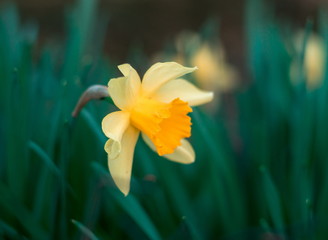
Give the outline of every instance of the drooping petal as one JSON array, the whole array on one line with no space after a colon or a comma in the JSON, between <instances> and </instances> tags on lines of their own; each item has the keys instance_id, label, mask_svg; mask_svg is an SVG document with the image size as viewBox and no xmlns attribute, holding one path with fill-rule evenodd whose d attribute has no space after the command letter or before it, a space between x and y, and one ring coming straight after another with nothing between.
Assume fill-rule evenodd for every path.
<instances>
[{"instance_id":1,"label":"drooping petal","mask_svg":"<svg viewBox=\"0 0 328 240\"><path fill-rule=\"evenodd\" d=\"M123 110L128 109L132 106L139 94L141 83L140 78L136 71L128 64L124 64L119 66L118 65L119 70L123 73L124 77L114 78L109 81L108 86L108 91L116 106Z\"/></svg>"},{"instance_id":2,"label":"drooping petal","mask_svg":"<svg viewBox=\"0 0 328 240\"><path fill-rule=\"evenodd\" d=\"M105 146L105 150L107 153L109 158L114 159L120 154L121 150L121 140L124 133L129 125L129 113L121 111L117 111L111 113L104 117L102 121L102 129L105 135L110 139L106 142Z\"/></svg>"},{"instance_id":3,"label":"drooping petal","mask_svg":"<svg viewBox=\"0 0 328 240\"><path fill-rule=\"evenodd\" d=\"M213 92L210 92L201 90L191 83L183 79L175 79L177 80L170 81L166 83L157 90L153 96L153 98L159 101L165 102L169 102L176 98L180 98L182 100L186 102L188 102L189 106L195 106L203 104L209 102L213 99Z\"/></svg>"},{"instance_id":4,"label":"drooping petal","mask_svg":"<svg viewBox=\"0 0 328 240\"><path fill-rule=\"evenodd\" d=\"M167 62L163 63L157 63L148 69L143 78L142 83L142 87L143 93L147 95L151 95L153 93L168 81L176 79L188 73L195 71L198 67L191 68L185 67L175 62Z\"/></svg>"},{"instance_id":5,"label":"drooping petal","mask_svg":"<svg viewBox=\"0 0 328 240\"><path fill-rule=\"evenodd\" d=\"M126 130L123 136L122 141L122 146L121 153L114 159L108 158L108 165L110 173L115 183L119 189L125 196L129 193L130 187L131 173L135 146L139 135L139 131L135 128L130 125Z\"/></svg>"},{"instance_id":6,"label":"drooping petal","mask_svg":"<svg viewBox=\"0 0 328 240\"><path fill-rule=\"evenodd\" d=\"M187 140L183 139L181 141L182 144L176 148L174 152L171 154L167 154L162 156L172 161L179 162L177 163L189 164L194 162L195 160L195 153L192 146L191 145ZM146 144L154 151L156 151L156 147L155 146L148 136L142 133L142 137Z\"/></svg>"}]
</instances>

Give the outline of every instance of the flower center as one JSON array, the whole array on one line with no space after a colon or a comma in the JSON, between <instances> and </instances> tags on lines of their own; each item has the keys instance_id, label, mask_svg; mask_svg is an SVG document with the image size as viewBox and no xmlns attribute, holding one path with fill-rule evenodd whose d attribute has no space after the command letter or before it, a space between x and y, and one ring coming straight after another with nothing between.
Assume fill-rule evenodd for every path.
<instances>
[{"instance_id":1,"label":"flower center","mask_svg":"<svg viewBox=\"0 0 328 240\"><path fill-rule=\"evenodd\" d=\"M133 125L148 136L152 141L156 147L157 151L160 156L174 152L175 148L181 145L181 139L190 137L191 133L191 119L187 114L192 111L188 104L178 98L169 103L164 103L148 98L140 98L133 108L132 107L130 117L132 125Z\"/></svg>"}]
</instances>

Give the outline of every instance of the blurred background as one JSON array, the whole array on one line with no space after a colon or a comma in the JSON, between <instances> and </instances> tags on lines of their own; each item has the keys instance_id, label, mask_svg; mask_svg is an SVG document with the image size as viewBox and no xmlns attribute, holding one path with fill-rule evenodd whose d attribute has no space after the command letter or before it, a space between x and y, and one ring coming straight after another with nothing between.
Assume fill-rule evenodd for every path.
<instances>
[{"instance_id":1,"label":"blurred background","mask_svg":"<svg viewBox=\"0 0 328 240\"><path fill-rule=\"evenodd\" d=\"M327 71L328 21L327 2L318 0L261 1L167 0L87 0L65 1L18 0L14 1L0 1L0 239L212 239L307 240L328 239L328 151L328 76ZM117 65L128 62L142 75L154 62L175 61L186 66L198 66L198 70L185 77L201 88L215 92L214 102L193 109L191 142L196 152L196 162L190 165L183 165L168 161L156 155L139 139L135 152L130 194L126 197L117 189L108 171L106 154L103 148L106 140L101 130L101 120L116 108L107 99L90 101L76 117L71 116L79 98L87 88L95 84L107 85L109 79L120 76Z\"/></svg>"},{"instance_id":2,"label":"blurred background","mask_svg":"<svg viewBox=\"0 0 328 240\"><path fill-rule=\"evenodd\" d=\"M223 44L226 49L228 61L236 65L244 71L246 71L245 66L245 24L244 24L246 1L240 0L225 1L207 0L202 1L192 0L159 0L155 2L150 0L142 0L138 1L128 0L99 0L97 6L101 11L97 12L104 18L109 19L106 30L105 37L106 42L103 51L119 63L124 62L133 46L140 47L146 56L150 56L163 48L168 42L172 42L179 33L186 30L193 31L199 31L203 24L210 18L216 18L220 25L220 38ZM22 21L32 20L37 22L39 26L39 40L41 43L47 39L56 37L58 38L63 37L65 29L65 20L64 16L67 9L74 1L70 0L47 1L35 0L17 0L13 1L18 8ZM281 21L285 21L297 28L304 28L307 19L316 19L319 9L323 4L325 0L266 0L266 2L272 5L272 10L276 16Z\"/></svg>"}]
</instances>

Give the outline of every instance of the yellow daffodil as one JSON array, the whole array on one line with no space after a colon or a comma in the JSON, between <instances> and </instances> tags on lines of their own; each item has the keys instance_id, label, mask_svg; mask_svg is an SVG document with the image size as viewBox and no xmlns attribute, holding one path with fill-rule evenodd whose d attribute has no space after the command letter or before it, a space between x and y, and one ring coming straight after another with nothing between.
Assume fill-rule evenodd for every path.
<instances>
[{"instance_id":1,"label":"yellow daffodil","mask_svg":"<svg viewBox=\"0 0 328 240\"><path fill-rule=\"evenodd\" d=\"M124 76L111 79L108 84L108 92L114 103L120 110L109 114L105 116L102 122L102 130L109 139L105 145L105 150L108 155L108 166L112 177L116 185L124 195L127 195L130 189L130 181L134 149L140 132L146 144L160 155L170 160L185 164L194 162L195 154L193 148L185 138L190 137L191 131L191 119L187 114L193 110L189 107L202 104L211 101L213 97L213 93L200 90L190 83L185 80L178 78L197 69L196 67L192 68L184 67L174 62L155 63L145 74L142 81L135 69L128 64L117 66Z\"/></svg>"},{"instance_id":2,"label":"yellow daffodil","mask_svg":"<svg viewBox=\"0 0 328 240\"><path fill-rule=\"evenodd\" d=\"M175 52L173 53L162 52L157 54L153 57L153 60L164 59L178 62L182 64L190 64L196 66L198 66L199 70L195 72L195 84L205 90L210 90L216 93L215 101L211 102L211 104L207 105L207 110L210 112L215 112L220 102L220 96L233 91L238 87L238 83L240 78L239 73L234 66L227 62L225 51L219 39L211 43L203 39L199 34L192 32L182 32L177 37L175 43Z\"/></svg>"},{"instance_id":3,"label":"yellow daffodil","mask_svg":"<svg viewBox=\"0 0 328 240\"><path fill-rule=\"evenodd\" d=\"M226 61L225 53L222 47L211 47L205 41L195 53L191 59L191 63L199 67L200 71L196 71L196 78L200 85L202 87L206 89L214 89L220 92L227 92L235 88L238 77L237 71L229 64Z\"/></svg>"},{"instance_id":4,"label":"yellow daffodil","mask_svg":"<svg viewBox=\"0 0 328 240\"><path fill-rule=\"evenodd\" d=\"M326 54L324 40L318 35L316 35L312 34L309 38L308 42L306 47L305 54L304 64L306 69L307 81L308 86L311 90L317 87L322 83L324 72L325 66Z\"/></svg>"},{"instance_id":5,"label":"yellow daffodil","mask_svg":"<svg viewBox=\"0 0 328 240\"><path fill-rule=\"evenodd\" d=\"M313 33L308 37L305 48L304 57L304 66L306 81L307 89L311 90L315 89L321 86L323 80L326 61L326 47L324 41L321 36ZM297 83L299 68L297 68L297 58L292 62L290 72L291 78L294 83ZM298 53L302 52L302 46L304 39L305 33L301 32L296 35L295 42L295 46Z\"/></svg>"},{"instance_id":6,"label":"yellow daffodil","mask_svg":"<svg viewBox=\"0 0 328 240\"><path fill-rule=\"evenodd\" d=\"M196 81L200 87L206 90L207 89L220 93L230 92L231 90L235 89L239 78L237 70L232 65L227 62L225 51L219 39L215 39L215 43L210 44L210 42L203 39L199 34L192 32L183 32L176 38L176 47L179 55L182 60L184 57L184 62L190 62L191 64L199 67L199 71L195 72Z\"/></svg>"}]
</instances>

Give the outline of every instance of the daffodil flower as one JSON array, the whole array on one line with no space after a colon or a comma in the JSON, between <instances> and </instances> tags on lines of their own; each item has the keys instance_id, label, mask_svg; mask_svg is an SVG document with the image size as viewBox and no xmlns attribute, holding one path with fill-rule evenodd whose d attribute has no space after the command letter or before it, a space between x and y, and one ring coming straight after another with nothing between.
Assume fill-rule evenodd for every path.
<instances>
[{"instance_id":1,"label":"daffodil flower","mask_svg":"<svg viewBox=\"0 0 328 240\"><path fill-rule=\"evenodd\" d=\"M313 90L321 86L323 82L324 72L326 64L326 58L327 56L326 51L327 47L323 38L319 35L312 33L308 37L304 51L304 67L306 79L306 85L309 90ZM295 57L291 65L290 70L290 76L293 83L297 85L299 78L299 71L300 73L299 64L299 59ZM294 40L295 48L298 55L303 51L303 44L305 36L305 31L299 32L296 36ZM303 69L303 63L302 66Z\"/></svg>"},{"instance_id":2,"label":"daffodil flower","mask_svg":"<svg viewBox=\"0 0 328 240\"><path fill-rule=\"evenodd\" d=\"M128 64L117 66L124 76L111 79L108 84L108 92L114 103L120 110L111 113L104 117L102 124L102 129L104 133L109 139L106 143L104 148L108 155L108 166L112 177L116 185L124 195L127 195L130 189L130 182L132 165L135 146L140 133L147 145L161 156L173 161L186 164L194 162L195 158L195 154L191 144L185 139L191 136L191 119L187 114L193 110L189 107L202 104L211 101L213 97L213 93L200 90L190 83L185 80L178 78L197 69L196 67L192 68L185 67L174 62L155 63L145 74L142 81L135 69Z\"/></svg>"}]
</instances>

